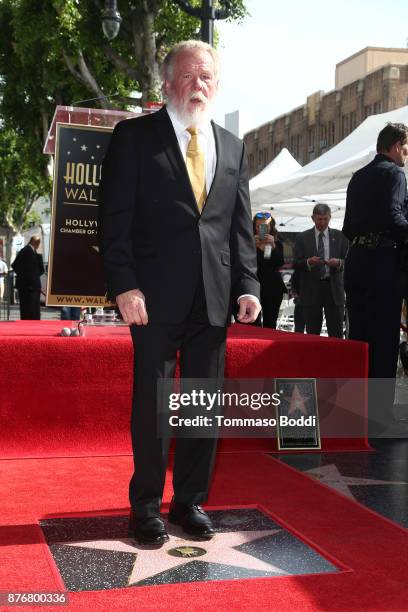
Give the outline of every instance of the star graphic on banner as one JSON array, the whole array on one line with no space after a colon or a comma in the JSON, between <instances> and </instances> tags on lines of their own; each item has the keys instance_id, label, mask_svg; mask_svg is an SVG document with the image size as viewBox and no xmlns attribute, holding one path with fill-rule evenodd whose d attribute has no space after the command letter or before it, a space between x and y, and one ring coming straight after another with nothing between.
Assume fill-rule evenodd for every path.
<instances>
[{"instance_id":1,"label":"star graphic on banner","mask_svg":"<svg viewBox=\"0 0 408 612\"><path fill-rule=\"evenodd\" d=\"M100 147L99 143L98 145L97 143L96 148L99 149Z\"/></svg>"},{"instance_id":2,"label":"star graphic on banner","mask_svg":"<svg viewBox=\"0 0 408 612\"><path fill-rule=\"evenodd\" d=\"M67 151L67 155L70 155L71 153L71 151Z\"/></svg>"},{"instance_id":3,"label":"star graphic on banner","mask_svg":"<svg viewBox=\"0 0 408 612\"><path fill-rule=\"evenodd\" d=\"M288 415L293 414L297 412L302 412L306 416L308 416L308 413L305 402L306 402L307 398L303 397L299 389L298 385L295 384L293 389L292 396L284 398L289 402Z\"/></svg>"},{"instance_id":4,"label":"star graphic on banner","mask_svg":"<svg viewBox=\"0 0 408 612\"><path fill-rule=\"evenodd\" d=\"M389 481L356 477L343 476L335 464L331 464L304 471L304 473L307 474L350 498L355 499L350 487L355 486L389 485L403 485L408 483L400 481Z\"/></svg>"},{"instance_id":5,"label":"star graphic on banner","mask_svg":"<svg viewBox=\"0 0 408 612\"><path fill-rule=\"evenodd\" d=\"M269 536L281 533L282 529L272 530L231 532L217 533L213 540L205 541L189 540L183 537L169 534L170 538L160 549L144 547L133 543L133 540L126 538L118 540L101 540L64 543L69 546L100 550L124 552L136 554L136 559L128 582L130 586L161 573L189 563L189 557L183 557L173 556L170 552L177 548L194 551L198 548L206 550L205 554L198 556L194 556L194 562L218 563L234 567L276 573L289 576L288 572L270 563L265 562L247 553L235 549L235 547Z\"/></svg>"},{"instance_id":6,"label":"star graphic on banner","mask_svg":"<svg viewBox=\"0 0 408 612\"><path fill-rule=\"evenodd\" d=\"M73 137L73 141L76 142L77 140L77 138L75 137Z\"/></svg>"},{"instance_id":7,"label":"star graphic on banner","mask_svg":"<svg viewBox=\"0 0 408 612\"><path fill-rule=\"evenodd\" d=\"M91 158L93 160L96 158L92 155Z\"/></svg>"},{"instance_id":8,"label":"star graphic on banner","mask_svg":"<svg viewBox=\"0 0 408 612\"><path fill-rule=\"evenodd\" d=\"M86 145L82 145L81 148L82 151L86 151L87 150L87 146Z\"/></svg>"}]
</instances>

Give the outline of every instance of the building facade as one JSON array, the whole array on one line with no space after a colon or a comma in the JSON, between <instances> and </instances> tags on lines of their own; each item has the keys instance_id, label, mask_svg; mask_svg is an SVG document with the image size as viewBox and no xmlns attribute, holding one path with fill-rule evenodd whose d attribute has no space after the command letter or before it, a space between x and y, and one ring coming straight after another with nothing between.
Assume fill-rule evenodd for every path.
<instances>
[{"instance_id":1,"label":"building facade","mask_svg":"<svg viewBox=\"0 0 408 612\"><path fill-rule=\"evenodd\" d=\"M248 156L250 177L257 175L285 146L300 164L304 165L322 154L346 137L368 116L390 111L408 104L408 49L389 49L368 47L336 65L336 89L327 93L319 91L308 96L305 104L245 134L244 138Z\"/></svg>"}]
</instances>

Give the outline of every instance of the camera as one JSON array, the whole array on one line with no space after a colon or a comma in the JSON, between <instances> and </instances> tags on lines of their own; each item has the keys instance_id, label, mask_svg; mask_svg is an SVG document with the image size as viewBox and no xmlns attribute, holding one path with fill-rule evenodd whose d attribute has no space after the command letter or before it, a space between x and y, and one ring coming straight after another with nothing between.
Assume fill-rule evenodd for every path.
<instances>
[{"instance_id":1,"label":"camera","mask_svg":"<svg viewBox=\"0 0 408 612\"><path fill-rule=\"evenodd\" d=\"M258 234L260 240L264 240L266 237L268 233L268 224L264 223L266 224L261 224L259 225Z\"/></svg>"}]
</instances>

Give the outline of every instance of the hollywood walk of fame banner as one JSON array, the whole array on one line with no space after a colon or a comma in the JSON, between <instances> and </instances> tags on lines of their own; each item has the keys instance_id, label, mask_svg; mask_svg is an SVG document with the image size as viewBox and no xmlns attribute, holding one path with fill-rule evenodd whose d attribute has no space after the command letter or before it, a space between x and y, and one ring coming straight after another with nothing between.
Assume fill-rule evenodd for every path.
<instances>
[{"instance_id":1,"label":"hollywood walk of fame banner","mask_svg":"<svg viewBox=\"0 0 408 612\"><path fill-rule=\"evenodd\" d=\"M277 416L278 450L296 450L321 449L320 429L316 385L316 379L276 379L276 390L279 394L281 399L280 404L276 407Z\"/></svg>"},{"instance_id":2,"label":"hollywood walk of fame banner","mask_svg":"<svg viewBox=\"0 0 408 612\"><path fill-rule=\"evenodd\" d=\"M57 123L56 132L53 194L52 209L52 222L48 279L47 305L83 307L87 306L100 307L113 305L105 297L105 287L98 245L98 190L101 174L101 165L113 131L113 127L104 127Z\"/></svg>"}]
</instances>

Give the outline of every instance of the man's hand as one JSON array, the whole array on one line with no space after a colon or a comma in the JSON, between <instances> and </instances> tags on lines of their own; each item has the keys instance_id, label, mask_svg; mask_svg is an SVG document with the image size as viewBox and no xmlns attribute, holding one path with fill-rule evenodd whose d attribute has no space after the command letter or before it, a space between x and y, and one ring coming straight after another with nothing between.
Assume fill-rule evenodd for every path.
<instances>
[{"instance_id":1,"label":"man's hand","mask_svg":"<svg viewBox=\"0 0 408 612\"><path fill-rule=\"evenodd\" d=\"M307 264L310 266L320 265L324 263L320 258L316 256L312 256L307 259Z\"/></svg>"},{"instance_id":2,"label":"man's hand","mask_svg":"<svg viewBox=\"0 0 408 612\"><path fill-rule=\"evenodd\" d=\"M148 317L145 304L145 295L138 289L134 289L120 294L116 298L116 302L122 315L124 322L130 325L134 324L139 325L148 325Z\"/></svg>"},{"instance_id":3,"label":"man's hand","mask_svg":"<svg viewBox=\"0 0 408 612\"><path fill-rule=\"evenodd\" d=\"M252 323L256 320L261 309L259 302L250 297L242 297L239 301L239 311L237 315L237 319L239 323Z\"/></svg>"},{"instance_id":4,"label":"man's hand","mask_svg":"<svg viewBox=\"0 0 408 612\"><path fill-rule=\"evenodd\" d=\"M325 261L326 264L330 267L334 267L339 268L341 264L341 260L337 258L330 258L330 259Z\"/></svg>"}]
</instances>

